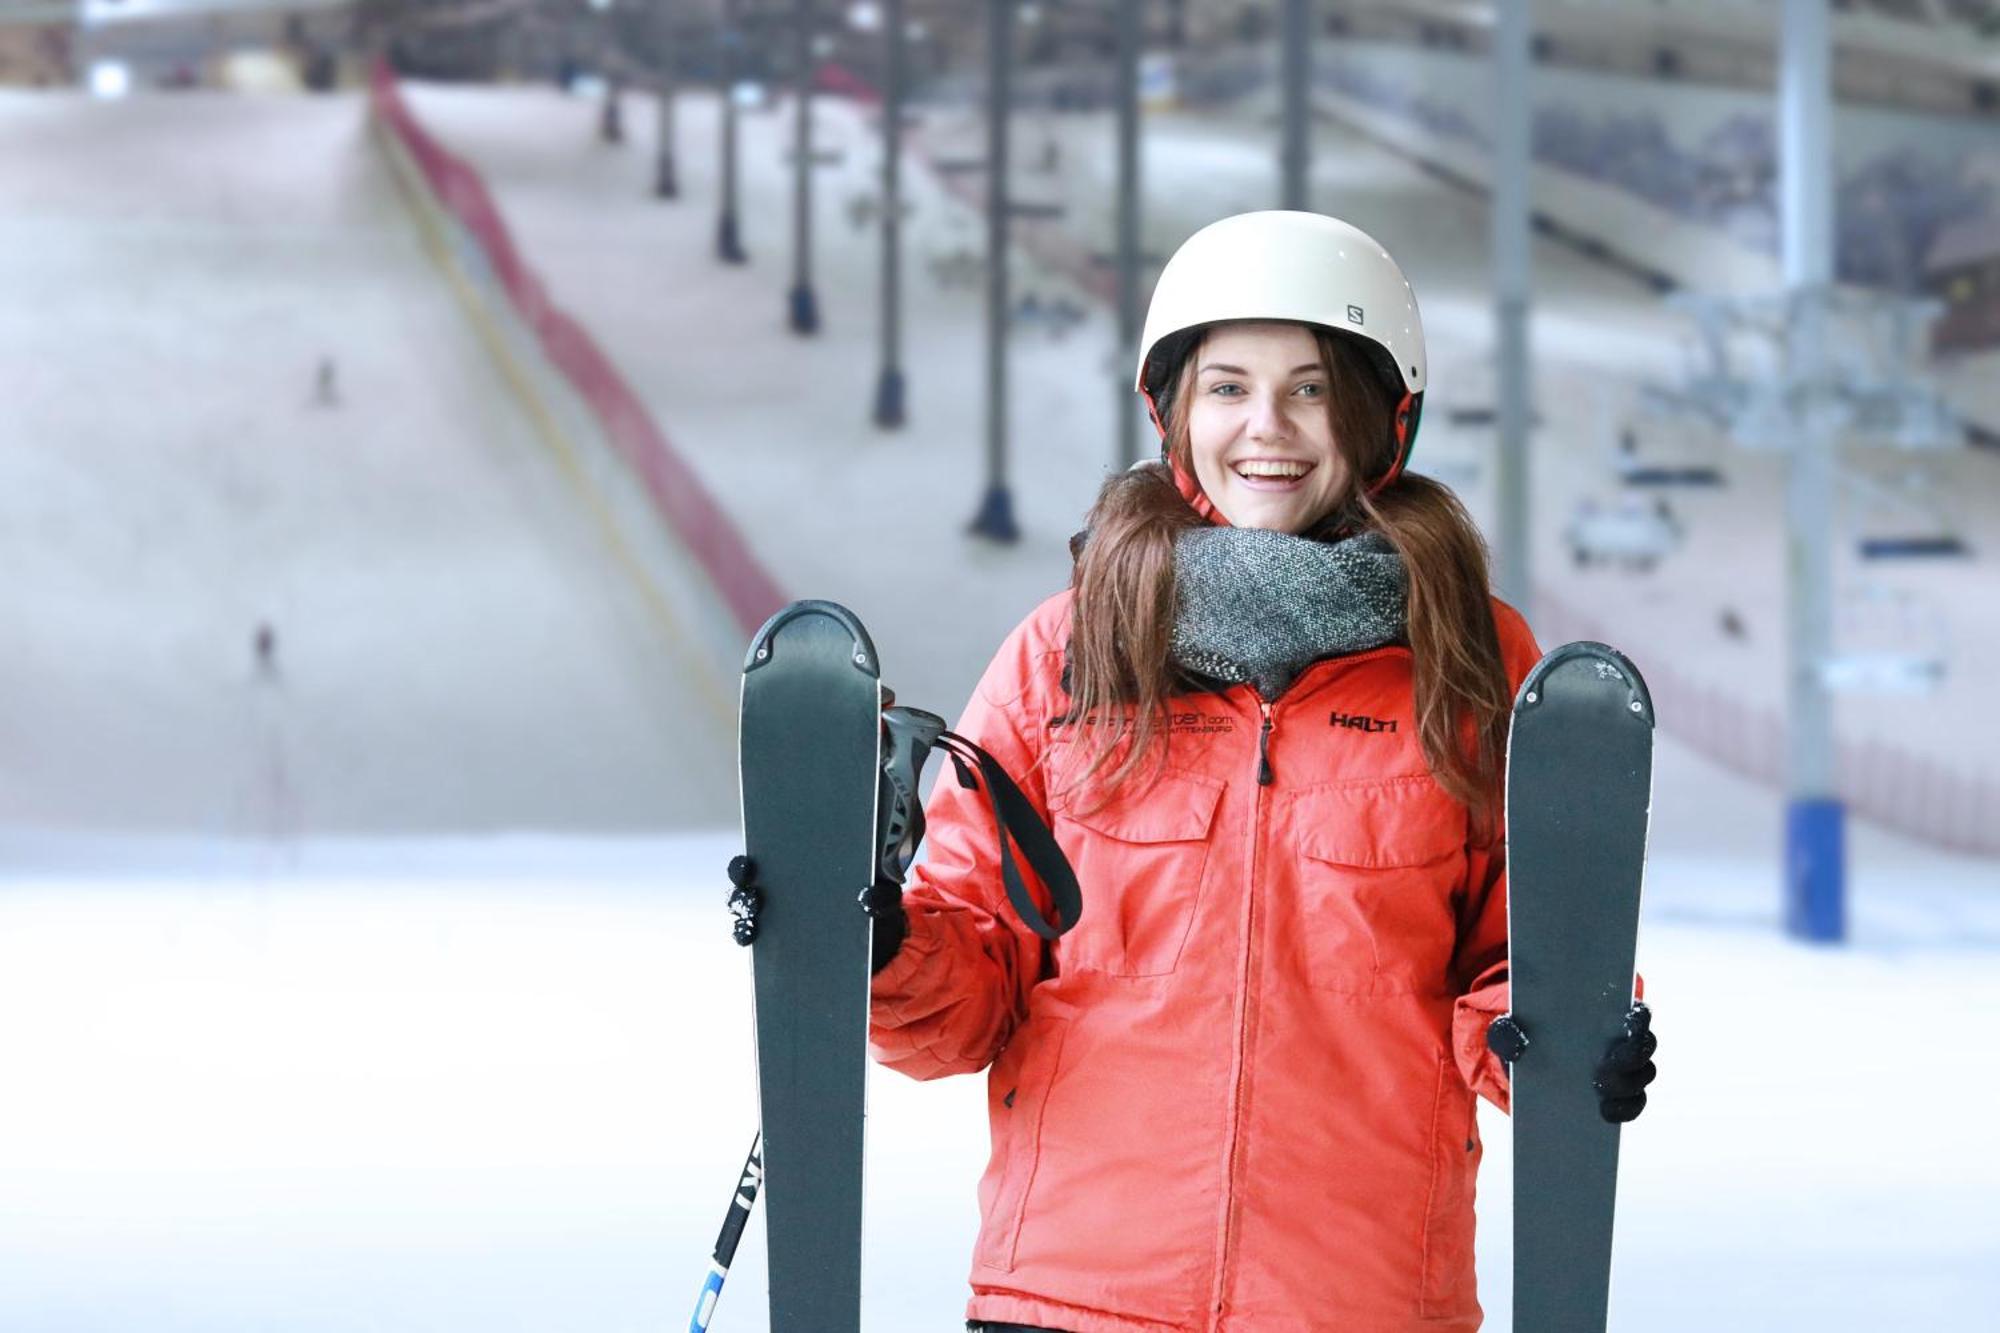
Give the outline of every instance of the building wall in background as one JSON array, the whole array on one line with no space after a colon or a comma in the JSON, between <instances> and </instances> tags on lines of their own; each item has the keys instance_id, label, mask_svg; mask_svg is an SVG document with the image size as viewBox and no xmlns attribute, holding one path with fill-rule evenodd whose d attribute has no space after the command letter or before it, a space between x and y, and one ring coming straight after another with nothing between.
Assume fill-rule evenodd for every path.
<instances>
[{"instance_id":1,"label":"building wall in background","mask_svg":"<svg viewBox=\"0 0 2000 1333\"><path fill-rule=\"evenodd\" d=\"M71 63L69 32L66 27L51 25L24 25L0 28L0 86L48 87L68 85L76 81Z\"/></svg>"},{"instance_id":2,"label":"building wall in background","mask_svg":"<svg viewBox=\"0 0 2000 1333\"><path fill-rule=\"evenodd\" d=\"M1776 108L1773 96L1750 91L1544 66L1536 69L1532 151L1537 165L1719 239L1752 263L1702 272L1698 261L1654 264L1677 282L1711 290L1730 290L1737 276L1777 259L1779 230ZM1985 272L2000 259L2000 137L1989 119L1842 106L1836 110L1838 276L1854 284L1938 296L1949 305L1943 346L2000 346L1995 320L1973 312L1995 299L1990 284L1963 280L1968 263ZM1478 53L1422 48L1399 43L1346 40L1324 44L1317 54L1317 81L1325 100L1365 108L1413 146L1428 146L1447 165L1474 164L1465 174L1484 180L1494 95L1490 64ZM1276 81L1275 52L1263 47L1176 56L1178 94L1188 106L1221 106L1269 94ZM1643 263L1649 258L1628 249L1653 244L1650 227L1625 236L1603 233L1630 220L1564 217L1549 197L1534 204Z\"/></svg>"}]
</instances>

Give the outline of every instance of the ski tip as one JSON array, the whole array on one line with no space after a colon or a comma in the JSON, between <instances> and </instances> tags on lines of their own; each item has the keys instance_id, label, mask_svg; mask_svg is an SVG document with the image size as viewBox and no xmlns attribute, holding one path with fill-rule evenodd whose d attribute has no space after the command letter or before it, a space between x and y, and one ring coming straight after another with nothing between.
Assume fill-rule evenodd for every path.
<instances>
[{"instance_id":1,"label":"ski tip","mask_svg":"<svg viewBox=\"0 0 2000 1333\"><path fill-rule=\"evenodd\" d=\"M1615 648L1596 641L1577 641L1562 645L1546 653L1525 678L1516 696L1514 711L1517 715L1536 706L1566 679L1580 679L1593 682L1614 681L1626 691L1627 711L1650 729L1655 723L1655 715L1649 688L1635 664Z\"/></svg>"},{"instance_id":2,"label":"ski tip","mask_svg":"<svg viewBox=\"0 0 2000 1333\"><path fill-rule=\"evenodd\" d=\"M748 673L768 664L777 655L776 640L785 628L803 619L820 618L830 621L849 639L851 645L850 658L856 669L873 678L879 678L879 662L870 636L858 617L844 606L828 600L805 599L792 602L770 617L752 638L745 657L744 671Z\"/></svg>"}]
</instances>

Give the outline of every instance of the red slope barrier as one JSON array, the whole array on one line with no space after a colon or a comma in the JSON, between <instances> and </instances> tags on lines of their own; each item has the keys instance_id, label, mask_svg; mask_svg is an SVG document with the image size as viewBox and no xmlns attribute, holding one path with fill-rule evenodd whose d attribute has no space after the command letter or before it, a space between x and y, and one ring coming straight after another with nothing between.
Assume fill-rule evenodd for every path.
<instances>
[{"instance_id":1,"label":"red slope barrier","mask_svg":"<svg viewBox=\"0 0 2000 1333\"><path fill-rule=\"evenodd\" d=\"M519 318L535 336L544 353L588 405L610 444L636 473L660 516L700 563L747 637L788 600L689 466L674 449L643 404L582 325L555 304L541 280L525 261L484 181L472 166L443 147L414 117L387 62L379 59L371 72L371 99L376 116L402 143L440 203L475 238Z\"/></svg>"}]
</instances>

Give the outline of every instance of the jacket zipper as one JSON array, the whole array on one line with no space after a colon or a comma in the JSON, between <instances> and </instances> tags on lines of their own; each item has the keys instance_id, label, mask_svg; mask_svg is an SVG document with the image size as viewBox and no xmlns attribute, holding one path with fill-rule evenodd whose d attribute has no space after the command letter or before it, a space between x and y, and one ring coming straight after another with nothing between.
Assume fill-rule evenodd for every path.
<instances>
[{"instance_id":1,"label":"jacket zipper","mask_svg":"<svg viewBox=\"0 0 2000 1333\"><path fill-rule=\"evenodd\" d=\"M1227 1285L1233 1226L1236 1169L1239 1148L1249 1012L1254 999L1250 983L1254 950L1255 902L1264 789L1274 782L1268 755L1269 739L1274 727L1272 703L1258 698L1262 719L1259 738L1257 785L1253 801L1248 887L1245 897L1243 938L1238 977L1239 1009L1235 1045L1230 1118L1227 1141L1223 1221L1217 1263L1211 1326L1219 1328Z\"/></svg>"},{"instance_id":2,"label":"jacket zipper","mask_svg":"<svg viewBox=\"0 0 2000 1333\"><path fill-rule=\"evenodd\" d=\"M1273 727L1270 702L1260 701L1263 717L1259 740L1259 765L1257 779L1259 785L1268 786L1272 784L1274 777L1268 757L1268 743Z\"/></svg>"}]
</instances>

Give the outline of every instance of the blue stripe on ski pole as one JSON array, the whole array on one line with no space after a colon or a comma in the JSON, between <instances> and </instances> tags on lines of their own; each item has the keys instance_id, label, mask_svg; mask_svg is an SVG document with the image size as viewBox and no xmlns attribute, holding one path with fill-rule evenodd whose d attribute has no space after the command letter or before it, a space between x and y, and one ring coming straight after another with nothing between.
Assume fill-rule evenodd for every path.
<instances>
[{"instance_id":1,"label":"blue stripe on ski pole","mask_svg":"<svg viewBox=\"0 0 2000 1333\"><path fill-rule=\"evenodd\" d=\"M706 1333L723 1285L727 1270L712 1263L689 1327L689 1333Z\"/></svg>"}]
</instances>

